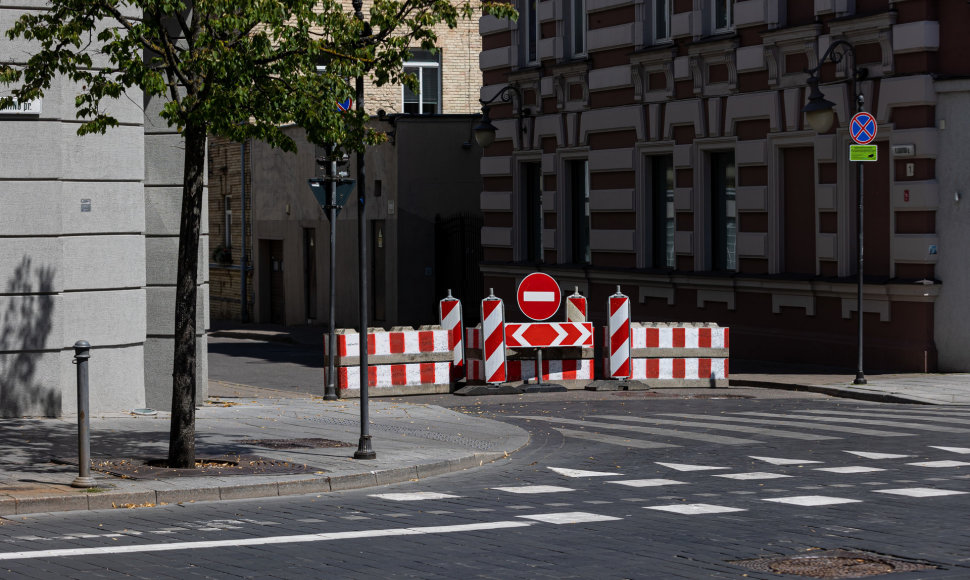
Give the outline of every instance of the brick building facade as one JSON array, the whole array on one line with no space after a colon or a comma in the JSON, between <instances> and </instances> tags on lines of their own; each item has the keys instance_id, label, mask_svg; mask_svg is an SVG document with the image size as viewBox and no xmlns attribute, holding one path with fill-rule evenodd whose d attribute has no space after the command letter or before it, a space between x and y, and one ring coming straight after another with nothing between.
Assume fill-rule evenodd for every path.
<instances>
[{"instance_id":1,"label":"brick building facade","mask_svg":"<svg viewBox=\"0 0 970 580\"><path fill-rule=\"evenodd\" d=\"M594 319L603 323L606 298L620 283L633 302L636 321L712 321L732 327L732 353L739 357L852 366L856 353L856 192L854 164L848 161L848 120L853 111L847 60L821 66L821 91L836 104L836 124L823 136L808 128L801 110L807 100L806 69L815 67L831 43L848 40L869 77L858 85L878 123L878 161L864 166L865 287L863 304L867 368L912 370L970 370L970 335L962 322L970 313L961 297L970 292L970 278L963 254L968 238L966 191L970 177L958 152L970 137L961 107L968 106L970 5L961 0L520 0L517 23L488 17L481 20L483 98L488 99L510 83L522 97L491 109L498 136L481 161L485 285L508 297L521 277L538 267L556 276L566 290L578 285L588 297Z\"/></svg>"}]
</instances>

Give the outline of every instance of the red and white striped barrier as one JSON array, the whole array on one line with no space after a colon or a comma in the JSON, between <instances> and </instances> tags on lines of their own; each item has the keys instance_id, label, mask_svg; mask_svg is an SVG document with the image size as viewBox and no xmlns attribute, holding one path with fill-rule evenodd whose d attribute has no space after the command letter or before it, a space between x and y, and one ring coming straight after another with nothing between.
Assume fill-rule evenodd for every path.
<instances>
[{"instance_id":1,"label":"red and white striped barrier","mask_svg":"<svg viewBox=\"0 0 970 580\"><path fill-rule=\"evenodd\" d=\"M631 329L632 345L633 349L652 348L729 348L729 327L699 327L695 326L683 327L652 326L634 325Z\"/></svg>"},{"instance_id":2,"label":"red and white striped barrier","mask_svg":"<svg viewBox=\"0 0 970 580\"><path fill-rule=\"evenodd\" d=\"M635 380L647 380L651 379L668 380L676 379L706 381L712 379L719 380L728 379L728 358L635 358L633 360L631 378Z\"/></svg>"},{"instance_id":3,"label":"red and white striped barrier","mask_svg":"<svg viewBox=\"0 0 970 580\"><path fill-rule=\"evenodd\" d=\"M502 300L494 296L493 290L482 302L482 332L484 347L484 380L488 383L501 383L507 381L506 364L506 356L504 306Z\"/></svg>"},{"instance_id":4,"label":"red and white striped barrier","mask_svg":"<svg viewBox=\"0 0 970 580\"><path fill-rule=\"evenodd\" d=\"M582 323L587 321L587 301L585 297L578 293L578 286L574 293L566 298L566 322Z\"/></svg>"},{"instance_id":5,"label":"red and white striped barrier","mask_svg":"<svg viewBox=\"0 0 970 580\"><path fill-rule=\"evenodd\" d=\"M452 362L438 362L390 364L368 366L368 383L371 389L376 388L401 387L424 385L446 385L450 384ZM348 391L360 391L360 366L343 366L335 368L337 389Z\"/></svg>"},{"instance_id":6,"label":"red and white striped barrier","mask_svg":"<svg viewBox=\"0 0 970 580\"><path fill-rule=\"evenodd\" d=\"M451 375L452 380L457 380L463 377L465 373L464 362L464 347L461 302L452 296L449 288L448 296L439 302L439 318L441 327L448 332L448 344L453 354L452 368Z\"/></svg>"},{"instance_id":7,"label":"red and white striped barrier","mask_svg":"<svg viewBox=\"0 0 970 580\"><path fill-rule=\"evenodd\" d=\"M379 329L372 329L368 331L368 344L367 348L368 356L431 353L451 353L448 331L439 328L430 330L401 330L383 331ZM360 343L359 334L355 331L347 329L338 329L336 337L337 341L336 357L360 357ZM324 341L324 354L329 355L328 341Z\"/></svg>"},{"instance_id":8,"label":"red and white striped barrier","mask_svg":"<svg viewBox=\"0 0 970 580\"><path fill-rule=\"evenodd\" d=\"M618 285L617 293L609 297L609 316L607 334L609 349L607 371L608 378L629 378L631 374L630 354L631 344L630 302L628 297L622 294Z\"/></svg>"}]
</instances>

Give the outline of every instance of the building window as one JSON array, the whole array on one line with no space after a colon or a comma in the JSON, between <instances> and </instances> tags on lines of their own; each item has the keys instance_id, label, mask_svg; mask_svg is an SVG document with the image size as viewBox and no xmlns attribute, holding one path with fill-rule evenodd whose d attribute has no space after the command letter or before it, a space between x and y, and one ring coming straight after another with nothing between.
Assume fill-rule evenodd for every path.
<instances>
[{"instance_id":1,"label":"building window","mask_svg":"<svg viewBox=\"0 0 970 580\"><path fill-rule=\"evenodd\" d=\"M232 217L231 196L224 196L224 248L232 248L232 236L231 232L232 226Z\"/></svg>"},{"instance_id":2,"label":"building window","mask_svg":"<svg viewBox=\"0 0 970 580\"><path fill-rule=\"evenodd\" d=\"M524 247L526 251L525 260L534 263L543 263L542 233L543 225L541 179L541 164L529 162L522 165L522 190L523 194L521 197L525 222L523 232L525 239Z\"/></svg>"},{"instance_id":3,"label":"building window","mask_svg":"<svg viewBox=\"0 0 970 580\"><path fill-rule=\"evenodd\" d=\"M590 234L589 181L588 164L587 160L567 161L568 181L568 195L570 226L569 230L570 236L571 254L570 256L572 263L587 264L591 262Z\"/></svg>"},{"instance_id":4,"label":"building window","mask_svg":"<svg viewBox=\"0 0 970 580\"><path fill-rule=\"evenodd\" d=\"M674 202L674 174L671 155L659 155L650 158L651 216L651 244L652 264L653 268L665 268L674 269L676 265L676 259L674 251L674 233L676 228Z\"/></svg>"},{"instance_id":5,"label":"building window","mask_svg":"<svg viewBox=\"0 0 970 580\"><path fill-rule=\"evenodd\" d=\"M710 220L711 228L710 245L711 267L717 271L737 271L736 239L737 235L737 214L735 198L736 176L734 152L710 153L710 160L711 212Z\"/></svg>"},{"instance_id":6,"label":"building window","mask_svg":"<svg viewBox=\"0 0 970 580\"><path fill-rule=\"evenodd\" d=\"M441 114L440 104L441 100L441 54L440 50L433 53L431 51L410 48L411 58L404 64L404 73L415 75L418 82L418 91L414 92L407 86L403 86L403 112L410 114Z\"/></svg>"},{"instance_id":7,"label":"building window","mask_svg":"<svg viewBox=\"0 0 970 580\"><path fill-rule=\"evenodd\" d=\"M586 52L587 18L586 13L586 0L571 0L571 55L575 57L585 56Z\"/></svg>"},{"instance_id":8,"label":"building window","mask_svg":"<svg viewBox=\"0 0 970 580\"><path fill-rule=\"evenodd\" d=\"M670 40L670 4L671 0L652 0L653 5L650 19L649 20L650 32L648 37L651 38L654 44L665 42Z\"/></svg>"},{"instance_id":9,"label":"building window","mask_svg":"<svg viewBox=\"0 0 970 580\"><path fill-rule=\"evenodd\" d=\"M733 16L734 4L734 0L711 0L712 4L711 19L712 17L712 33L720 33L733 30L734 24Z\"/></svg>"},{"instance_id":10,"label":"building window","mask_svg":"<svg viewBox=\"0 0 970 580\"><path fill-rule=\"evenodd\" d=\"M525 0L526 4L525 18L526 34L526 51L525 55L527 64L534 64L538 62L537 53L539 33L538 10L538 0Z\"/></svg>"}]
</instances>

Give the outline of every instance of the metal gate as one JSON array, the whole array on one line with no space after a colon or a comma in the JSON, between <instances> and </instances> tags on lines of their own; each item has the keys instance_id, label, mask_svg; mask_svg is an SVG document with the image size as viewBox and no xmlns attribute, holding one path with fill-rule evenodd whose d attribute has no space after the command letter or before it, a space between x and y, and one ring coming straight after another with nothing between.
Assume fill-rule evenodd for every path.
<instances>
[{"instance_id":1,"label":"metal gate","mask_svg":"<svg viewBox=\"0 0 970 580\"><path fill-rule=\"evenodd\" d=\"M482 259L481 234L483 219L482 215L466 214L457 214L444 218L435 216L435 266L436 278L435 282L436 300L444 297L450 288L453 295L462 301L464 322L465 326L474 326L480 322L479 305L483 297L483 278L479 266Z\"/></svg>"}]
</instances>

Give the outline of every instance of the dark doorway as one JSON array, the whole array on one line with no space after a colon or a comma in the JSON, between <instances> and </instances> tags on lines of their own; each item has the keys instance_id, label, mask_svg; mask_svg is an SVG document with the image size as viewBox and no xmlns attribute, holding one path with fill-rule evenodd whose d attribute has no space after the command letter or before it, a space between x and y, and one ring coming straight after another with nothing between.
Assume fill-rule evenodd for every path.
<instances>
[{"instance_id":1,"label":"dark doorway","mask_svg":"<svg viewBox=\"0 0 970 580\"><path fill-rule=\"evenodd\" d=\"M479 305L483 297L483 288L484 284L479 265L482 259L481 234L483 219L481 215L467 214L458 214L444 218L436 216L435 227L435 295L440 298L446 296L450 288L452 295L462 301L464 326L473 326L480 322Z\"/></svg>"},{"instance_id":2,"label":"dark doorway","mask_svg":"<svg viewBox=\"0 0 970 580\"><path fill-rule=\"evenodd\" d=\"M372 220L371 227L371 273L371 298L372 318L373 322L385 321L387 317L386 308L386 265L385 220Z\"/></svg>"},{"instance_id":3,"label":"dark doorway","mask_svg":"<svg viewBox=\"0 0 970 580\"><path fill-rule=\"evenodd\" d=\"M264 293L260 301L260 309L263 320L273 324L285 324L285 295L283 265L283 242L279 240L260 240L259 244L261 269L260 274L260 290Z\"/></svg>"},{"instance_id":4,"label":"dark doorway","mask_svg":"<svg viewBox=\"0 0 970 580\"><path fill-rule=\"evenodd\" d=\"M308 324L317 318L317 276L315 242L315 229L311 228L304 228L303 232L304 280L305 308L305 317Z\"/></svg>"},{"instance_id":5,"label":"dark doorway","mask_svg":"<svg viewBox=\"0 0 970 580\"><path fill-rule=\"evenodd\" d=\"M815 275L816 271L815 235L816 229L816 220L814 178L814 151L812 147L801 147L782 149L782 185L784 257L783 271L796 274Z\"/></svg>"}]
</instances>

